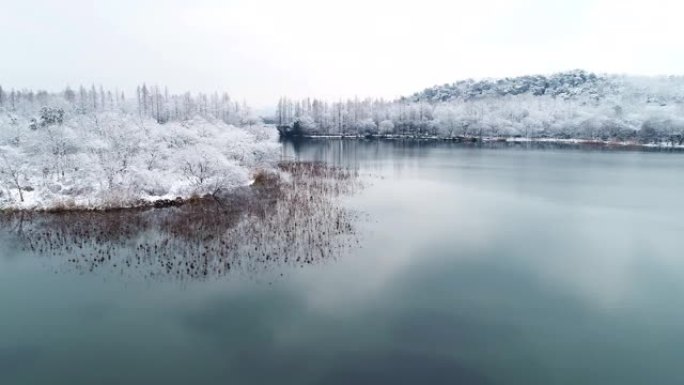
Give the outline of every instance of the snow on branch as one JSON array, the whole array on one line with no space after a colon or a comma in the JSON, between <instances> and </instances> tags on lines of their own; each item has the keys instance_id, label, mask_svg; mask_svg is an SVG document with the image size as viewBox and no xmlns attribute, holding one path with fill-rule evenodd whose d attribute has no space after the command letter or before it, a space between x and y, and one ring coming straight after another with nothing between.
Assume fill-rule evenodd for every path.
<instances>
[{"instance_id":1,"label":"snow on branch","mask_svg":"<svg viewBox=\"0 0 684 385\"><path fill-rule=\"evenodd\" d=\"M186 198L205 195L247 184L256 170L275 166L278 157L277 133L263 124L244 103L235 103L226 94L171 95L157 87L142 86L138 88L135 100L126 99L122 93L81 87L76 91L70 89L54 94L43 91L5 91L0 88L0 209L59 209L86 208L97 209L130 207L161 199Z\"/></svg>"}]
</instances>

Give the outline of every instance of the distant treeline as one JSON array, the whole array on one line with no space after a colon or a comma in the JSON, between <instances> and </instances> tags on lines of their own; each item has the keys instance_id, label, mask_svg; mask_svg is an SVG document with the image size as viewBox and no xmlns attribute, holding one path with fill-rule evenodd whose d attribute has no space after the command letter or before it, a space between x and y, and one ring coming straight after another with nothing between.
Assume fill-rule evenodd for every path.
<instances>
[{"instance_id":1,"label":"distant treeline","mask_svg":"<svg viewBox=\"0 0 684 385\"><path fill-rule=\"evenodd\" d=\"M279 99L275 119L282 133L289 135L404 136L449 138L482 136L495 137L561 138L594 139L649 142L671 142L681 144L684 140L684 78L678 77L646 78L598 75L579 70L547 76L541 75L478 81L468 80L430 88L410 96L391 101L370 98L345 100L331 102L317 99L291 100L286 97Z\"/></svg>"},{"instance_id":2,"label":"distant treeline","mask_svg":"<svg viewBox=\"0 0 684 385\"><path fill-rule=\"evenodd\" d=\"M60 110L67 114L87 114L95 112L118 111L137 115L141 118L151 118L160 123L185 120L198 116L209 119L220 120L228 124L251 124L257 119L246 104L232 100L227 93L214 93L209 95L201 93L194 94L187 92L180 94L170 94L166 87L143 85L136 87L135 97L127 98L124 92L119 90L105 90L102 86L80 87L73 89L67 86L63 91L51 93L43 90L5 90L0 85L0 111L21 116L37 115L44 107Z\"/></svg>"}]
</instances>

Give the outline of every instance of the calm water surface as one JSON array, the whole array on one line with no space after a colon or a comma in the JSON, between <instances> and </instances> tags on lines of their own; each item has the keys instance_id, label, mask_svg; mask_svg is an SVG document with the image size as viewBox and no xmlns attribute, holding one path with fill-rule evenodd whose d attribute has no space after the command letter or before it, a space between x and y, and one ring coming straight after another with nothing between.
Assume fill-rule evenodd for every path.
<instances>
[{"instance_id":1,"label":"calm water surface","mask_svg":"<svg viewBox=\"0 0 684 385\"><path fill-rule=\"evenodd\" d=\"M517 147L487 148L447 144L333 140L283 144L283 157L324 161L359 169L366 182L365 190L342 199L347 207L362 214L357 225L359 244L337 258L308 266L278 266L249 274L231 274L210 280L149 280L105 270L94 273L60 270L54 257L28 255L7 235L0 236L0 384L365 384L666 384L684 384L681 362L684 352L684 154Z\"/></svg>"}]
</instances>

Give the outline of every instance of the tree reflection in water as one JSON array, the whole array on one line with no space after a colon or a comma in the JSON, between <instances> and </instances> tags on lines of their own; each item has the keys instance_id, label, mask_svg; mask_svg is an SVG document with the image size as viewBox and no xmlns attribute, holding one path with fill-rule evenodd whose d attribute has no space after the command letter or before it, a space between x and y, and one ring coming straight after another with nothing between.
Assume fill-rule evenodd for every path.
<instances>
[{"instance_id":1,"label":"tree reflection in water","mask_svg":"<svg viewBox=\"0 0 684 385\"><path fill-rule=\"evenodd\" d=\"M118 210L114 211L72 211L56 213L26 212L0 214L0 225L23 250L32 255L56 257L60 265L84 273L104 270L143 278L202 279L221 276L234 271L253 273L282 266L303 266L336 258L345 250L358 244L354 224L357 214L343 207L337 198L353 192L361 186L357 172L313 162L284 162L279 165L281 172L260 172L252 186L216 196L193 199L174 207Z\"/></svg>"}]
</instances>

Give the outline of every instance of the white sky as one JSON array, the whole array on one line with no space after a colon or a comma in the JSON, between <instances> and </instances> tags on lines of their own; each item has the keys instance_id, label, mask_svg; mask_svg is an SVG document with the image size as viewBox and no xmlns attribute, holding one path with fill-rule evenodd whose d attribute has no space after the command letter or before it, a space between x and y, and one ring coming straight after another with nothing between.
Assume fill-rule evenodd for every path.
<instances>
[{"instance_id":1,"label":"white sky","mask_svg":"<svg viewBox=\"0 0 684 385\"><path fill-rule=\"evenodd\" d=\"M0 0L0 84L5 88L36 88L59 90L66 86L92 83L131 90L141 81L166 85L173 91L224 91L259 108L273 105L281 94L294 97L315 96L330 98L358 96L395 97L434 85L467 78L510 76L532 73L549 73L578 68L594 71L639 74L684 74L684 2L680 0L573 0L565 1L543 0L423 0L417 1L377 0L252 0L248 1L192 0L128 0L106 1L66 0Z\"/></svg>"}]
</instances>

